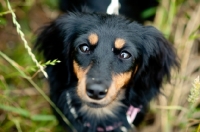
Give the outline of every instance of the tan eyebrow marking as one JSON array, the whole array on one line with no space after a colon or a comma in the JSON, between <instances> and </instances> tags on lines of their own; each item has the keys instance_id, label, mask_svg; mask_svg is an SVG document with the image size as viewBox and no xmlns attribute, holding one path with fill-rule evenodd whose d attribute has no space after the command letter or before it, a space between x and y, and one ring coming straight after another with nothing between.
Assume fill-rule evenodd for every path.
<instances>
[{"instance_id":1,"label":"tan eyebrow marking","mask_svg":"<svg viewBox=\"0 0 200 132\"><path fill-rule=\"evenodd\" d=\"M125 40L121 38L118 38L116 39L114 44L116 49L120 49L123 48L124 44L125 46Z\"/></svg>"},{"instance_id":2,"label":"tan eyebrow marking","mask_svg":"<svg viewBox=\"0 0 200 132\"><path fill-rule=\"evenodd\" d=\"M88 38L89 41L91 45L96 45L97 43L99 38L98 37L96 33L93 33L89 35Z\"/></svg>"}]
</instances>

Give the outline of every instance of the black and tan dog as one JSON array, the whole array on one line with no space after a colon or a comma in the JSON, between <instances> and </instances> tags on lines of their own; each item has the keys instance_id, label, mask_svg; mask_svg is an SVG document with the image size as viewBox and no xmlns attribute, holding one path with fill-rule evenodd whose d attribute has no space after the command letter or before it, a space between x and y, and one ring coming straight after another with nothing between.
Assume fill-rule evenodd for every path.
<instances>
[{"instance_id":1,"label":"black and tan dog","mask_svg":"<svg viewBox=\"0 0 200 132\"><path fill-rule=\"evenodd\" d=\"M46 60L52 60L57 59L62 61L54 66L48 66L47 71L49 76L50 90L50 98L69 120L78 132L104 132L102 131L124 132L133 129L131 127L137 113L142 111L148 104L150 100L158 94L164 78L170 79L170 69L178 64L176 55L172 46L163 36L158 30L151 26L143 26L124 17L116 15L107 15L92 13L75 12L63 15L45 27L39 36L37 43L38 48L42 51ZM62 120L60 116L55 112L60 122L68 129L67 125Z\"/></svg>"}]
</instances>

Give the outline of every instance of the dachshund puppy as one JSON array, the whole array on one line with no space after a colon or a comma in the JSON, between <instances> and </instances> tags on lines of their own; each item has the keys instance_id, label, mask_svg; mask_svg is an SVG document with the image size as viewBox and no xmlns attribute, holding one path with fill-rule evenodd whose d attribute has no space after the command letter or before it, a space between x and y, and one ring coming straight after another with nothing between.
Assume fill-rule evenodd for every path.
<instances>
[{"instance_id":1,"label":"dachshund puppy","mask_svg":"<svg viewBox=\"0 0 200 132\"><path fill-rule=\"evenodd\" d=\"M122 16L114 15L78 12L70 12L59 17L48 25L44 27L39 36L36 45L43 54L46 60L52 60L57 59L62 62L52 66L47 66L47 72L49 76L50 92L50 98L63 113L78 132L118 132L133 131L133 124L138 123L135 119L138 113L142 113L152 98L159 93L163 80L170 80L170 68L178 66L177 57L172 46L157 29L151 26L143 26ZM59 115L54 111L59 121L68 131L72 131Z\"/></svg>"}]
</instances>

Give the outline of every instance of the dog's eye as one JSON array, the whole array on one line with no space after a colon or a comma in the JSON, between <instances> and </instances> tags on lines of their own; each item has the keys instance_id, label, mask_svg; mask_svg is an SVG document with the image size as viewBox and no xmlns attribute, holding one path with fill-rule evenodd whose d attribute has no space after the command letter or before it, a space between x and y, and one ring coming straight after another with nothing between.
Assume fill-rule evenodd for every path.
<instances>
[{"instance_id":1,"label":"dog's eye","mask_svg":"<svg viewBox=\"0 0 200 132\"><path fill-rule=\"evenodd\" d=\"M79 46L79 48L82 53L86 53L89 54L90 53L90 49L88 45L84 44L83 44Z\"/></svg>"},{"instance_id":2,"label":"dog's eye","mask_svg":"<svg viewBox=\"0 0 200 132\"><path fill-rule=\"evenodd\" d=\"M119 55L119 58L123 59L127 59L131 57L131 54L126 51L122 51Z\"/></svg>"}]
</instances>

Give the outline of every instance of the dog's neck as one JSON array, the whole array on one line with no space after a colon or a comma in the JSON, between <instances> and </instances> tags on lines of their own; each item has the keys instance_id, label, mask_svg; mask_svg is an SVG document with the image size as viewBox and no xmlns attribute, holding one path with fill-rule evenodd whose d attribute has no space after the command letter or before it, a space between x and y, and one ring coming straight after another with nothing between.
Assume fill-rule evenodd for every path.
<instances>
[{"instance_id":1,"label":"dog's neck","mask_svg":"<svg viewBox=\"0 0 200 132\"><path fill-rule=\"evenodd\" d=\"M135 118L137 114L138 113L139 113L141 109L139 108L133 107L135 106L130 105L127 112L126 113L128 123L132 126L133 126L132 124L135 119ZM123 127L121 122L116 122L118 123L114 123L113 125L106 126L105 128L99 127L97 127L97 131L100 132L104 132L104 130L108 131L112 131L120 127L120 128L122 132L126 132L128 130L124 127ZM76 120L77 116L78 117L77 113L75 109L71 104L72 99L71 98L70 94L67 92L66 94L67 104L70 110L70 112ZM90 123L87 122L85 123L84 124L85 127L90 127Z\"/></svg>"}]
</instances>

